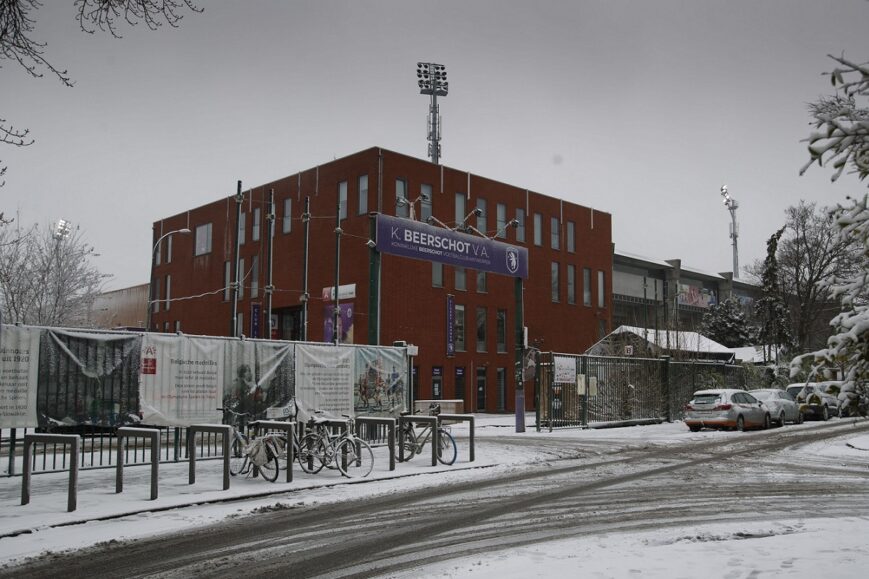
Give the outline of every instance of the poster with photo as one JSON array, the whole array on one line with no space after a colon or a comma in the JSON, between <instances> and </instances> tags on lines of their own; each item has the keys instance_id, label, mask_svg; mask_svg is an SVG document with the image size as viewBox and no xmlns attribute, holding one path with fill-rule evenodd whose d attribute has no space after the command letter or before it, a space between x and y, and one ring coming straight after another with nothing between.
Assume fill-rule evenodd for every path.
<instances>
[{"instance_id":1,"label":"poster with photo","mask_svg":"<svg viewBox=\"0 0 869 579\"><path fill-rule=\"evenodd\" d=\"M356 351L356 370L353 383L354 409L356 415L386 416L390 417L397 416L406 409L408 391L407 362L404 349L390 348L391 349L358 347Z\"/></svg>"}]
</instances>

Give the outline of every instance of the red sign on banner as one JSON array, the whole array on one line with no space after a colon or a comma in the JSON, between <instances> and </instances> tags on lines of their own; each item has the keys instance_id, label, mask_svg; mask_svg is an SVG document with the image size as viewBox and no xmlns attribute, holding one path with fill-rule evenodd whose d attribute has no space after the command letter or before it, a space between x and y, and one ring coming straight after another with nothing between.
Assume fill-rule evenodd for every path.
<instances>
[{"instance_id":1,"label":"red sign on banner","mask_svg":"<svg viewBox=\"0 0 869 579\"><path fill-rule=\"evenodd\" d=\"M156 374L157 362L156 358L142 358L141 373L143 374Z\"/></svg>"}]
</instances>

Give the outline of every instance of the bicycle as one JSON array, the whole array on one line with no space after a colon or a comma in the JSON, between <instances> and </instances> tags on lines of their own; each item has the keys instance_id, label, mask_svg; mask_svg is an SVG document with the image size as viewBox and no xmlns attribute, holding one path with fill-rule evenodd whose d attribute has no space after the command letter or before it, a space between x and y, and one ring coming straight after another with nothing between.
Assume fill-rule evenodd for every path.
<instances>
[{"instance_id":1,"label":"bicycle","mask_svg":"<svg viewBox=\"0 0 869 579\"><path fill-rule=\"evenodd\" d=\"M256 467L262 477L270 482L276 482L280 470L278 458L282 450L282 441L280 435L266 435L252 441L237 428L239 423L244 424L250 413L240 413L228 408L217 408L224 413L224 420L232 426L232 437L230 443L230 474L234 476L251 474L252 469Z\"/></svg>"},{"instance_id":2,"label":"bicycle","mask_svg":"<svg viewBox=\"0 0 869 579\"><path fill-rule=\"evenodd\" d=\"M299 443L299 458L304 470L315 475L324 467L337 468L343 476L351 478L368 476L373 469L374 457L370 445L355 434L355 420L347 415L342 415L346 420L346 427L342 434L334 435L330 432L327 419L312 417L308 422L309 431Z\"/></svg>"},{"instance_id":3,"label":"bicycle","mask_svg":"<svg viewBox=\"0 0 869 579\"><path fill-rule=\"evenodd\" d=\"M404 451L404 461L408 461L416 454L421 454L423 446L428 442L432 432L432 426L425 425L418 434L413 422L404 422L401 427L400 442ZM455 462L457 455L456 443L450 432L442 426L438 426L438 431L439 446L437 452L438 461L446 465L451 465ZM441 409L439 404L432 403L429 408L429 415L437 417ZM410 411L401 412L402 416L410 415ZM421 412L417 410L415 414Z\"/></svg>"}]
</instances>

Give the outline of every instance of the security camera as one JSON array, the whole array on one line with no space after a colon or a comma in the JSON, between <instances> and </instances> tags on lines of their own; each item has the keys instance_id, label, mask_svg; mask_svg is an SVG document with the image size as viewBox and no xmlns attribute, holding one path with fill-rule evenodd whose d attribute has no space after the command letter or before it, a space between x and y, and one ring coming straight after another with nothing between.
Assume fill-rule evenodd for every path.
<instances>
[{"instance_id":1,"label":"security camera","mask_svg":"<svg viewBox=\"0 0 869 579\"><path fill-rule=\"evenodd\" d=\"M422 193L421 196L420 196L423 201L429 201L430 198L428 194L426 193Z\"/></svg>"},{"instance_id":2,"label":"security camera","mask_svg":"<svg viewBox=\"0 0 869 579\"><path fill-rule=\"evenodd\" d=\"M372 240L368 239L370 240L367 240L366 245L369 249L375 249L376 247L376 242Z\"/></svg>"},{"instance_id":3,"label":"security camera","mask_svg":"<svg viewBox=\"0 0 869 579\"><path fill-rule=\"evenodd\" d=\"M726 195L727 193L727 187L726 185L722 185L720 190L722 195Z\"/></svg>"},{"instance_id":4,"label":"security camera","mask_svg":"<svg viewBox=\"0 0 869 579\"><path fill-rule=\"evenodd\" d=\"M482 210L478 207L473 210L473 214L478 217L482 216Z\"/></svg>"}]
</instances>

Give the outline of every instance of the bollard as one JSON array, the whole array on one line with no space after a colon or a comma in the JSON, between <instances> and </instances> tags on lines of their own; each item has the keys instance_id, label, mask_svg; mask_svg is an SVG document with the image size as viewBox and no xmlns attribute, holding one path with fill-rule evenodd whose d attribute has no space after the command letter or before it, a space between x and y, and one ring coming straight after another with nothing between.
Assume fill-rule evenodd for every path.
<instances>
[{"instance_id":1,"label":"bollard","mask_svg":"<svg viewBox=\"0 0 869 579\"><path fill-rule=\"evenodd\" d=\"M394 418L372 417L356 417L357 433L361 424L372 425L381 425L387 427L387 442L389 450L389 455L390 459L389 470L394 472L395 468L395 439L396 421ZM400 452L403 456L401 449Z\"/></svg>"},{"instance_id":2,"label":"bollard","mask_svg":"<svg viewBox=\"0 0 869 579\"><path fill-rule=\"evenodd\" d=\"M151 448L151 479L150 500L156 500L158 496L159 441L160 429L128 427L119 427L117 431L116 488L116 493L121 493L123 489L124 450L126 450L126 442L128 438L146 438L150 440Z\"/></svg>"},{"instance_id":3,"label":"bollard","mask_svg":"<svg viewBox=\"0 0 869 579\"><path fill-rule=\"evenodd\" d=\"M283 431L286 435L287 439L287 467L286 482L289 483L293 481L292 466L294 459L294 449L293 447L295 435L296 422L269 420L257 420L250 423L253 428L254 438L258 437L261 428L265 430L268 429Z\"/></svg>"},{"instance_id":4,"label":"bollard","mask_svg":"<svg viewBox=\"0 0 869 579\"><path fill-rule=\"evenodd\" d=\"M439 426L442 421L469 422L469 462L474 462L475 458L474 441L474 428L475 422L474 415L468 414L438 414L439 422Z\"/></svg>"},{"instance_id":5,"label":"bollard","mask_svg":"<svg viewBox=\"0 0 869 579\"><path fill-rule=\"evenodd\" d=\"M230 442L234 428L230 425L199 424L189 426L187 432L188 434L187 445L189 465L189 477L188 484L195 484L195 437L198 432L209 432L223 435L222 440L224 462L223 469L223 490L228 490L230 487L230 470L229 466L230 452Z\"/></svg>"},{"instance_id":6,"label":"bollard","mask_svg":"<svg viewBox=\"0 0 869 579\"><path fill-rule=\"evenodd\" d=\"M76 511L77 505L77 490L79 463L78 453L80 445L80 435L44 434L25 434L24 441L24 458L22 481L22 506L29 504L30 500L32 445L37 442L67 445L71 446L70 471L70 476L68 488L68 512Z\"/></svg>"}]
</instances>

